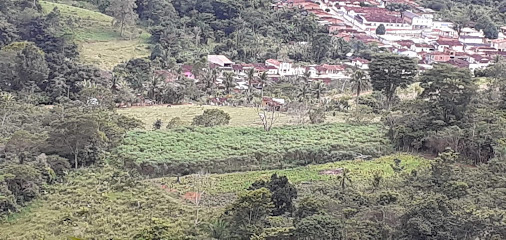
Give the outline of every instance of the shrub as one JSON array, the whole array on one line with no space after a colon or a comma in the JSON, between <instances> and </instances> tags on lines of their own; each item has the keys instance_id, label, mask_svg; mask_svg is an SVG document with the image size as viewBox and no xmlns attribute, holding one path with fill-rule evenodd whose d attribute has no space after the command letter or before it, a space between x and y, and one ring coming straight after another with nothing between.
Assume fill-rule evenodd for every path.
<instances>
[{"instance_id":1,"label":"shrub","mask_svg":"<svg viewBox=\"0 0 506 240\"><path fill-rule=\"evenodd\" d=\"M153 124L153 130L157 130L161 129L162 124L163 124L161 120L162 119L157 119Z\"/></svg>"},{"instance_id":2,"label":"shrub","mask_svg":"<svg viewBox=\"0 0 506 240\"><path fill-rule=\"evenodd\" d=\"M325 112L323 108L318 108L311 110L309 113L309 117L312 124L315 124L322 123L325 121L326 117Z\"/></svg>"},{"instance_id":3,"label":"shrub","mask_svg":"<svg viewBox=\"0 0 506 240\"><path fill-rule=\"evenodd\" d=\"M203 114L195 117L193 121L192 125L196 126L213 127L213 126L228 125L231 119L230 115L222 110L218 109L207 109L209 110L205 110Z\"/></svg>"},{"instance_id":4,"label":"shrub","mask_svg":"<svg viewBox=\"0 0 506 240\"><path fill-rule=\"evenodd\" d=\"M167 125L166 129L171 129L181 127L185 125L185 124L180 117L175 117L171 119Z\"/></svg>"}]
</instances>

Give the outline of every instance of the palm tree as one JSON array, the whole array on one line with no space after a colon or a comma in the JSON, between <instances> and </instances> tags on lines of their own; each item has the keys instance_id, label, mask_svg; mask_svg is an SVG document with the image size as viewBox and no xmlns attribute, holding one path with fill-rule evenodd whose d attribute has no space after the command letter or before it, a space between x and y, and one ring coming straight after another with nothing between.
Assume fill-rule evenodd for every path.
<instances>
[{"instance_id":1,"label":"palm tree","mask_svg":"<svg viewBox=\"0 0 506 240\"><path fill-rule=\"evenodd\" d=\"M259 78L261 85L261 99L263 99L264 93L264 88L266 84L268 79L267 72L263 72L260 76Z\"/></svg>"},{"instance_id":2,"label":"palm tree","mask_svg":"<svg viewBox=\"0 0 506 240\"><path fill-rule=\"evenodd\" d=\"M252 97L251 95L252 87L252 83L255 77L254 74L255 73L254 68L252 68L248 71L247 76L248 86L247 99L248 103L251 102Z\"/></svg>"},{"instance_id":3,"label":"palm tree","mask_svg":"<svg viewBox=\"0 0 506 240\"><path fill-rule=\"evenodd\" d=\"M358 109L359 100L360 94L363 90L367 89L371 86L370 85L369 79L366 72L360 70L356 70L351 80L353 90L356 92L356 108Z\"/></svg>"},{"instance_id":4,"label":"palm tree","mask_svg":"<svg viewBox=\"0 0 506 240\"><path fill-rule=\"evenodd\" d=\"M346 187L346 183L347 181L350 185L352 182L352 181L349 175L349 170L345 168L343 168L342 175L338 176L338 179L340 183L342 189L344 190Z\"/></svg>"},{"instance_id":5,"label":"palm tree","mask_svg":"<svg viewBox=\"0 0 506 240\"><path fill-rule=\"evenodd\" d=\"M301 76L299 76L299 97L301 102L304 100L306 100L307 96L310 91L310 73L311 72L307 71Z\"/></svg>"},{"instance_id":6,"label":"palm tree","mask_svg":"<svg viewBox=\"0 0 506 240\"><path fill-rule=\"evenodd\" d=\"M325 83L322 82L322 81L318 81L313 83L313 92L315 95L318 101L321 99L321 96L326 89Z\"/></svg>"},{"instance_id":7,"label":"palm tree","mask_svg":"<svg viewBox=\"0 0 506 240\"><path fill-rule=\"evenodd\" d=\"M225 84L226 94L228 94L230 93L230 89L235 86L234 79L234 73L232 72L225 72L224 74L224 78L223 82L224 86Z\"/></svg>"},{"instance_id":8,"label":"palm tree","mask_svg":"<svg viewBox=\"0 0 506 240\"><path fill-rule=\"evenodd\" d=\"M216 69L211 69L213 70L206 69L206 73L207 72L203 79L204 80L204 84L203 89L208 95L212 95L213 90L218 74Z\"/></svg>"}]
</instances>

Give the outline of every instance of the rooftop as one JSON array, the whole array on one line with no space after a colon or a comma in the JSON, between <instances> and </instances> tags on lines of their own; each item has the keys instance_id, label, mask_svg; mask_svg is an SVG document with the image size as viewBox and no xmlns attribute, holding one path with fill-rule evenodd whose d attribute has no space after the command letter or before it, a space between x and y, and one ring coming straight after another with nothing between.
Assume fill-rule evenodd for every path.
<instances>
[{"instance_id":1,"label":"rooftop","mask_svg":"<svg viewBox=\"0 0 506 240\"><path fill-rule=\"evenodd\" d=\"M234 62L233 62L226 57L227 56L221 55L208 55L208 60L209 62L217 64L222 66L226 64L234 64Z\"/></svg>"}]
</instances>

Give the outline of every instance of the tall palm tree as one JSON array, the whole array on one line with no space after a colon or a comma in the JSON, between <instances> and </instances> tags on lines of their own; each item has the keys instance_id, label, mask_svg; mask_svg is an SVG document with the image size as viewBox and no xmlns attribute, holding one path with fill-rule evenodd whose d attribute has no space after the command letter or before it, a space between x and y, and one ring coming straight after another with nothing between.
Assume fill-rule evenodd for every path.
<instances>
[{"instance_id":1,"label":"tall palm tree","mask_svg":"<svg viewBox=\"0 0 506 240\"><path fill-rule=\"evenodd\" d=\"M357 110L358 108L360 93L364 90L369 89L370 85L368 74L361 70L356 70L353 75L352 79L351 80L353 90L356 92L356 106Z\"/></svg>"},{"instance_id":2,"label":"tall palm tree","mask_svg":"<svg viewBox=\"0 0 506 240\"><path fill-rule=\"evenodd\" d=\"M306 100L307 96L311 89L310 88L310 82L311 84L310 77L310 73L309 71L305 71L303 75L299 76L299 97L301 102L305 100Z\"/></svg>"},{"instance_id":3,"label":"tall palm tree","mask_svg":"<svg viewBox=\"0 0 506 240\"><path fill-rule=\"evenodd\" d=\"M267 72L263 72L260 76L259 78L261 85L261 99L263 99L264 93L264 88L266 85L268 79Z\"/></svg>"},{"instance_id":4,"label":"tall palm tree","mask_svg":"<svg viewBox=\"0 0 506 240\"><path fill-rule=\"evenodd\" d=\"M255 73L254 68L251 68L247 73L248 88L247 95L247 99L248 103L251 102L252 96L251 97L252 87L252 83L255 77Z\"/></svg>"},{"instance_id":5,"label":"tall palm tree","mask_svg":"<svg viewBox=\"0 0 506 240\"><path fill-rule=\"evenodd\" d=\"M234 79L234 73L232 72L225 72L224 74L224 78L223 82L224 86L225 84L226 94L228 94L230 93L230 89L235 86Z\"/></svg>"},{"instance_id":6,"label":"tall palm tree","mask_svg":"<svg viewBox=\"0 0 506 240\"><path fill-rule=\"evenodd\" d=\"M326 89L326 85L322 81L318 81L313 83L313 86L312 90L315 95L317 100L319 101L321 98L321 96Z\"/></svg>"},{"instance_id":7,"label":"tall palm tree","mask_svg":"<svg viewBox=\"0 0 506 240\"><path fill-rule=\"evenodd\" d=\"M338 179L340 183L342 189L344 190L346 187L346 186L347 181L350 185L352 182L352 181L349 175L350 171L349 169L343 168L342 175L338 176Z\"/></svg>"}]
</instances>

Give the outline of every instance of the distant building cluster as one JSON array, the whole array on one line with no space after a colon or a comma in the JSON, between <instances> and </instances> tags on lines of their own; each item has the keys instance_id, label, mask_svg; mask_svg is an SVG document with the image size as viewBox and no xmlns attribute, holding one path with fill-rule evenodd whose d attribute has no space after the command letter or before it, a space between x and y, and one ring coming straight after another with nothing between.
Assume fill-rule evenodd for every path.
<instances>
[{"instance_id":1,"label":"distant building cluster","mask_svg":"<svg viewBox=\"0 0 506 240\"><path fill-rule=\"evenodd\" d=\"M501 27L498 39L486 39L482 31L471 28L462 28L457 31L452 22L435 20L434 11L420 6L415 1L407 0L360 0L356 1L348 0L280 0L272 7L277 8L299 8L310 14L314 14L322 25L326 26L331 34L342 38L348 41L354 39L367 43L377 43L379 47L387 49L394 53L419 59L420 69L430 68L434 64L442 62L473 70L485 67L493 63L493 59L497 56L506 56L506 40L504 35L506 27ZM388 9L389 4L394 4L408 6L409 10ZM376 29L382 25L385 29L385 34L376 34Z\"/></svg>"}]
</instances>

